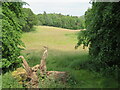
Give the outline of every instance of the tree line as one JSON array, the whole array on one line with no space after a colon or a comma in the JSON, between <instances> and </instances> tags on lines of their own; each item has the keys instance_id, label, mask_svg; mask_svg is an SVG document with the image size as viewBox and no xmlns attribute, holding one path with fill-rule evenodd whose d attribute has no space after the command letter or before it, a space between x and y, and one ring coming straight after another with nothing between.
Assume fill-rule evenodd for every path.
<instances>
[{"instance_id":1,"label":"tree line","mask_svg":"<svg viewBox=\"0 0 120 90\"><path fill-rule=\"evenodd\" d=\"M42 14L38 14L37 16L38 20L38 24L36 25L41 25L52 26L64 28L69 29L75 29L73 30L80 29L85 29L85 21L84 16L79 17L75 16L72 16L59 14L52 13L54 14L48 14L45 12Z\"/></svg>"},{"instance_id":2,"label":"tree line","mask_svg":"<svg viewBox=\"0 0 120 90\"><path fill-rule=\"evenodd\" d=\"M39 15L34 14L32 10L29 8L22 8L22 11L24 15L25 16L20 19L20 20L23 26L22 27L22 31L24 32L28 32L33 31L36 29L32 26L37 25L42 25L51 26L64 28L69 29L75 29L73 30L81 29L85 29L85 22L84 15L79 17L75 16L72 16L59 14L52 13L54 14L48 14L45 12L42 14L37 14Z\"/></svg>"}]
</instances>

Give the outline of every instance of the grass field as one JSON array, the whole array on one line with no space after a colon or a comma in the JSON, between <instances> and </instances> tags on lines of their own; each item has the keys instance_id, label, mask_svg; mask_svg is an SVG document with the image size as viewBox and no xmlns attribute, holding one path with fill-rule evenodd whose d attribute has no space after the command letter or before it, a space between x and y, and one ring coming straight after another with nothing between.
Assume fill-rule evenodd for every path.
<instances>
[{"instance_id":1,"label":"grass field","mask_svg":"<svg viewBox=\"0 0 120 90\"><path fill-rule=\"evenodd\" d=\"M22 41L24 42L26 47L24 51L21 52L22 55L24 55L28 62L30 66L33 66L40 63L41 55L42 57L43 46L47 46L48 48L48 56L46 62L47 60L47 70L58 71L66 71L70 74L70 78L67 83L66 85L58 85L51 83L47 84L44 86L42 87L46 88L48 87L51 88L57 88L61 87L74 88L114 88L118 86L116 81L114 79L110 78L103 77L100 73L93 72L89 71L86 69L82 69L82 65L86 63L86 61L90 60L90 58L88 54L88 49L82 49L82 46L80 46L76 51L74 48L77 42L77 33L80 31L73 31L66 29L58 28L54 27L42 26L36 26L36 31L30 32L28 33L24 33L22 37ZM10 74L6 74L3 78L5 78L4 82L5 81L8 79L6 77ZM15 86L22 87L18 85L17 85ZM16 82L13 80L12 80L12 81Z\"/></svg>"},{"instance_id":2,"label":"grass field","mask_svg":"<svg viewBox=\"0 0 120 90\"><path fill-rule=\"evenodd\" d=\"M26 46L26 50L28 51L30 50L35 51L42 50L40 49L44 47L42 46L46 46L50 49L54 49L62 51L79 51L80 48L83 51L80 47L78 50L75 50L74 48L77 42L77 33L79 32L78 30L76 31L65 29L53 27L43 26L39 26L35 28L38 30L36 31L23 34L23 38L22 39Z\"/></svg>"}]
</instances>

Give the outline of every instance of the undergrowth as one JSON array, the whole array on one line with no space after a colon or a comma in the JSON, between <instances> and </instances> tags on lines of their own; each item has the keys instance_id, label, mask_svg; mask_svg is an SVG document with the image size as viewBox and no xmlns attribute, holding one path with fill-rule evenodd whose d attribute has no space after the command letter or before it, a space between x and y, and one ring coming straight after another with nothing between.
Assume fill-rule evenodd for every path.
<instances>
[{"instance_id":1,"label":"undergrowth","mask_svg":"<svg viewBox=\"0 0 120 90\"><path fill-rule=\"evenodd\" d=\"M2 88L23 88L23 86L22 85L18 83L18 81L14 78L13 77L11 74L11 72L8 72L2 75Z\"/></svg>"},{"instance_id":2,"label":"undergrowth","mask_svg":"<svg viewBox=\"0 0 120 90\"><path fill-rule=\"evenodd\" d=\"M99 71L97 72L95 67L99 67L99 65L97 66L95 66L94 62L90 62L93 60L91 60L92 58L86 53L78 53L62 52L55 50L49 50L49 53L46 61L47 63L47 71L65 71L69 73L69 77L66 83L67 84L60 83L59 81L57 82L53 80L50 80L52 81L46 79L45 78L44 83L41 84L41 79L39 82L39 88L74 88L118 88L119 86L118 78L116 78L117 76L118 75L117 71L111 71L112 70L111 68L104 70ZM17 80L16 80L11 76L11 72L8 72L4 74L2 79L3 83L3 88L22 88L23 86L18 83ZM27 61L31 67L35 65L40 63L41 58L42 54L42 52L28 52L30 53L25 53L24 52L23 57L24 55ZM116 77L113 77L114 76L110 73L114 73L115 74L114 72L116 72L116 75ZM108 75L105 75L106 74Z\"/></svg>"},{"instance_id":3,"label":"undergrowth","mask_svg":"<svg viewBox=\"0 0 120 90\"><path fill-rule=\"evenodd\" d=\"M70 77L68 81L67 81L65 86L60 83L56 83L53 81L47 81L46 79L45 84L43 84L44 89L45 88L49 87L52 88L62 87L71 88L115 88L119 87L118 77L116 71L108 72L108 69L104 70L100 69L100 71L98 71L96 70L100 67L102 67L91 60L94 58L92 58L87 54L89 53L77 53L65 52L54 50L49 50L48 56L46 61L47 63L47 70L50 71L65 71L69 73L70 75ZM41 52L31 52L33 53L25 54L23 55L26 56L31 67L32 66L33 66L40 63L41 58L42 54ZM116 77L112 74L113 72L116 76ZM110 67L109 70L110 71L111 71ZM113 80L112 81L112 82L109 81Z\"/></svg>"}]
</instances>

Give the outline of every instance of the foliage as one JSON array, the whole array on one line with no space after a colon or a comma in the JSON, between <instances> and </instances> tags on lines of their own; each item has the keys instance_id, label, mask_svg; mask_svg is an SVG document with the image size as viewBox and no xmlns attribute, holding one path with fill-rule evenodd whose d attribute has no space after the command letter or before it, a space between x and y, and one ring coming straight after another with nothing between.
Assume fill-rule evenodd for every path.
<instances>
[{"instance_id":1,"label":"foliage","mask_svg":"<svg viewBox=\"0 0 120 90\"><path fill-rule=\"evenodd\" d=\"M38 19L38 25L43 25L52 26L64 28L69 29L84 29L85 27L84 16L79 17L75 16L71 16L67 15L67 16L60 14L54 14L56 13L52 14L47 14L45 11L43 14L39 14L37 15Z\"/></svg>"},{"instance_id":2,"label":"foliage","mask_svg":"<svg viewBox=\"0 0 120 90\"><path fill-rule=\"evenodd\" d=\"M18 81L13 78L11 74L11 72L8 72L2 75L2 88L23 88L23 86L22 85L18 83Z\"/></svg>"},{"instance_id":3,"label":"foliage","mask_svg":"<svg viewBox=\"0 0 120 90\"><path fill-rule=\"evenodd\" d=\"M103 3L105 2L94 2L92 8L88 10L85 14L85 18L86 28L87 30L82 32L82 36L80 33L79 38L79 40L78 45L82 44L87 45L89 45L89 52L91 56L95 58L93 62L95 64L94 66L98 65L97 71L101 71L99 70L104 69L112 67L114 67L110 70L115 69L115 67L117 67L116 70L120 65L120 33L119 29L120 29L119 25L120 23L120 9L119 3L111 2Z\"/></svg>"},{"instance_id":4,"label":"foliage","mask_svg":"<svg viewBox=\"0 0 120 90\"><path fill-rule=\"evenodd\" d=\"M79 45L83 44L83 48L84 50L86 45L88 47L90 43L89 40L90 42L88 35L88 31L80 31L78 34L78 42L76 46L75 47L76 50L79 46Z\"/></svg>"},{"instance_id":5,"label":"foliage","mask_svg":"<svg viewBox=\"0 0 120 90\"><path fill-rule=\"evenodd\" d=\"M21 61L17 58L20 54L21 49L20 46L24 46L24 45L21 40L21 32L22 34L21 28L22 28L20 24L19 19L23 17L22 15L23 15L21 11L21 10L23 3L21 2L6 2L2 3L2 16L3 14L2 23L2 67L3 69L7 68L11 66L15 66L17 62L18 63Z\"/></svg>"},{"instance_id":6,"label":"foliage","mask_svg":"<svg viewBox=\"0 0 120 90\"><path fill-rule=\"evenodd\" d=\"M2 58L2 50L1 52L2 44L2 3L0 1L0 59ZM2 66L2 64L1 59L0 61L0 69ZM0 88L1 90L1 86Z\"/></svg>"},{"instance_id":7,"label":"foliage","mask_svg":"<svg viewBox=\"0 0 120 90\"><path fill-rule=\"evenodd\" d=\"M39 69L37 73L39 81L38 87L41 88L62 88L60 87L64 88L63 87L65 88L65 85L60 81L55 79L54 76L55 75L52 75L48 77L46 75L42 76L40 75L40 71Z\"/></svg>"},{"instance_id":8,"label":"foliage","mask_svg":"<svg viewBox=\"0 0 120 90\"><path fill-rule=\"evenodd\" d=\"M37 18L35 14L34 14L30 8L22 8L22 10L24 14L24 18L20 20L22 21L21 22L25 24L22 29L22 31L26 32L33 31L34 30L33 25L36 25L37 23Z\"/></svg>"}]
</instances>

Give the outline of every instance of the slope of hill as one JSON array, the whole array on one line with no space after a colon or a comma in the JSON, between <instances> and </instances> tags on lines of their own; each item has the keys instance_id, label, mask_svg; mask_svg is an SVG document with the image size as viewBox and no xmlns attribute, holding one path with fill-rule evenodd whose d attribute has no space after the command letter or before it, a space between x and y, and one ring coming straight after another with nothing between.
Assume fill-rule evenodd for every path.
<instances>
[{"instance_id":1,"label":"slope of hill","mask_svg":"<svg viewBox=\"0 0 120 90\"><path fill-rule=\"evenodd\" d=\"M26 46L25 50L23 51L24 55L27 59L30 66L35 66L33 65L39 64L41 56L42 56L42 50L43 46L47 46L48 48L47 66L47 70L54 71L67 71L70 75L70 77L68 81L65 85L59 85L54 83L48 82L46 83L50 83L43 86L44 88L48 87L50 88L63 87L82 88L96 88L113 87L117 87L117 82L113 79L104 77L97 73L88 71L84 66L90 59L89 55L88 54L88 49L82 49L82 46L75 50L74 47L76 45L77 41L77 33L80 31L73 31L66 29L59 28L46 26L36 26L37 31L26 33L23 34L23 38L22 39ZM109 82L109 80L112 80L112 82ZM88 67L90 67L89 65Z\"/></svg>"}]
</instances>

